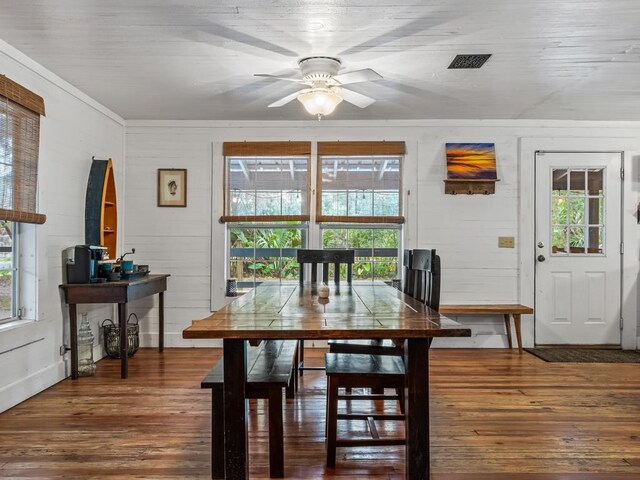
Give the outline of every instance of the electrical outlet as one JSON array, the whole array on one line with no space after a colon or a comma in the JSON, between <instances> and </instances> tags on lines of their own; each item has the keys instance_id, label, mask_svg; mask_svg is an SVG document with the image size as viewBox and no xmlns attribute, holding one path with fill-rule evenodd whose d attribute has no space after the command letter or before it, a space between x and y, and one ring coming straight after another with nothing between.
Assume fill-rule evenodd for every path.
<instances>
[{"instance_id":1,"label":"electrical outlet","mask_svg":"<svg viewBox=\"0 0 640 480\"><path fill-rule=\"evenodd\" d=\"M498 247L501 248L514 248L515 246L515 238L513 237L498 237Z\"/></svg>"}]
</instances>

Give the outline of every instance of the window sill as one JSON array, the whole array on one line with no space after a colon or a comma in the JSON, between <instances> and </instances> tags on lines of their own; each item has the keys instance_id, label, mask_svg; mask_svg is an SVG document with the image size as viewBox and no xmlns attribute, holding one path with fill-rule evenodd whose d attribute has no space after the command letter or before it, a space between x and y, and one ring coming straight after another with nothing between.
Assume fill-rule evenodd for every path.
<instances>
[{"instance_id":1,"label":"window sill","mask_svg":"<svg viewBox=\"0 0 640 480\"><path fill-rule=\"evenodd\" d=\"M9 321L0 325L0 355L4 354L43 339L44 335L39 331L41 327L36 320L21 319Z\"/></svg>"},{"instance_id":2,"label":"window sill","mask_svg":"<svg viewBox=\"0 0 640 480\"><path fill-rule=\"evenodd\" d=\"M37 320L29 319L13 319L15 320L10 320L0 323L0 332L3 332L9 330L15 329L28 324L35 323Z\"/></svg>"}]
</instances>

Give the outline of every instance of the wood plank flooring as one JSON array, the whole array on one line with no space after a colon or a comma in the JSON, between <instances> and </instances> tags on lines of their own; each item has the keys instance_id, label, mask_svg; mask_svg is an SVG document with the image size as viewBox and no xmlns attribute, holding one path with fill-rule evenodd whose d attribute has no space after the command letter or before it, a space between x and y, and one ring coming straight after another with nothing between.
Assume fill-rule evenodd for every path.
<instances>
[{"instance_id":1,"label":"wood plank flooring","mask_svg":"<svg viewBox=\"0 0 640 480\"><path fill-rule=\"evenodd\" d=\"M437 349L431 350L431 463L433 480L640 480L640 364L587 364L547 363L527 353L521 356L515 350L459 350ZM0 478L35 479L209 479L210 431L210 391L199 389L200 380L220 356L220 349L168 349L162 354L153 349L140 349L130 362L129 379L121 381L119 360L104 359L98 363L97 376L62 382L0 415ZM325 372L306 371L296 400L287 400L285 416L285 476L294 479L401 479L404 474L403 447L338 449L338 467L326 470L324 444ZM268 478L267 418L264 401L250 401L250 478ZM322 361L322 350L305 350L305 361L309 364ZM340 426L341 434L365 433L365 424ZM378 426L380 433L399 434L398 421ZM375 410L381 405L363 404Z\"/></svg>"}]
</instances>

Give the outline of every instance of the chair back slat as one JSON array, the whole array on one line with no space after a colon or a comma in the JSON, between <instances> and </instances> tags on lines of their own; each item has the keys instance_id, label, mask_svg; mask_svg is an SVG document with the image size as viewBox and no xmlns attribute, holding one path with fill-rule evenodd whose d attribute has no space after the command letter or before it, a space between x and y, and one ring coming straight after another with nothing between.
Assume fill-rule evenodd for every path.
<instances>
[{"instance_id":1,"label":"chair back slat","mask_svg":"<svg viewBox=\"0 0 640 480\"><path fill-rule=\"evenodd\" d=\"M352 266L355 260L355 251L347 249L298 249L297 254L297 260L300 265L299 278L300 284L304 283L305 272L304 264L311 264L311 282L317 283L317 268L318 264L322 264L322 281L328 284L329 276L329 265L334 264L334 280L336 284L340 282L340 264L347 264L347 282L352 283Z\"/></svg>"},{"instance_id":2,"label":"chair back slat","mask_svg":"<svg viewBox=\"0 0 640 480\"><path fill-rule=\"evenodd\" d=\"M414 287L414 297L427 305L434 310L438 311L440 303L440 295L441 273L440 258L436 253L435 249L414 249L413 252L411 266L415 276Z\"/></svg>"},{"instance_id":3,"label":"chair back slat","mask_svg":"<svg viewBox=\"0 0 640 480\"><path fill-rule=\"evenodd\" d=\"M415 278L415 273L412 268L412 250L405 249L403 253L403 260L404 280L402 292L414 298Z\"/></svg>"}]
</instances>

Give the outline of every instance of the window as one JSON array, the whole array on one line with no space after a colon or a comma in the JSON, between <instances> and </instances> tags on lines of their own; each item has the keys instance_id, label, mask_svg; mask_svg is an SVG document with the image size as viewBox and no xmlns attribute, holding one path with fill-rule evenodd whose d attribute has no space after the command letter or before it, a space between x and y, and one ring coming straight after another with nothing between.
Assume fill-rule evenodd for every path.
<instances>
[{"instance_id":1,"label":"window","mask_svg":"<svg viewBox=\"0 0 640 480\"><path fill-rule=\"evenodd\" d=\"M294 280L298 278L299 265L296 261L296 250L306 244L306 226L298 225L279 225L273 224L265 226L230 224L228 228L230 238L229 275L237 280L239 289L252 287L264 281L283 280Z\"/></svg>"},{"instance_id":2,"label":"window","mask_svg":"<svg viewBox=\"0 0 640 480\"><path fill-rule=\"evenodd\" d=\"M379 225L343 225L323 224L322 228L322 248L347 248L355 250L355 262L353 268L353 279L358 280L383 280L388 281L399 277L399 264L400 226L396 225L391 226ZM341 271L341 279L346 277L346 266L342 265L345 271ZM334 271L330 270L330 275Z\"/></svg>"},{"instance_id":3,"label":"window","mask_svg":"<svg viewBox=\"0 0 640 480\"><path fill-rule=\"evenodd\" d=\"M405 221L402 215L401 178L401 165L405 150L404 142L320 142L318 148L317 221L322 223L322 248L353 248L356 252L356 260L353 270L354 280L391 280L399 276L399 260L401 240L401 224Z\"/></svg>"},{"instance_id":4,"label":"window","mask_svg":"<svg viewBox=\"0 0 640 480\"><path fill-rule=\"evenodd\" d=\"M318 222L383 223L403 223L401 195L401 162L405 151L403 142L320 142L318 146Z\"/></svg>"},{"instance_id":5,"label":"window","mask_svg":"<svg viewBox=\"0 0 640 480\"><path fill-rule=\"evenodd\" d=\"M12 222L0 221L0 322L17 317L17 289L14 287L17 283L16 273L18 270L15 263L17 259L14 249L15 241L15 224Z\"/></svg>"},{"instance_id":6,"label":"window","mask_svg":"<svg viewBox=\"0 0 640 480\"><path fill-rule=\"evenodd\" d=\"M37 174L39 147L40 115L44 115L44 102L42 98L4 76L0 74L0 322L19 317L18 289L19 281L34 277L30 266L24 267L26 272L19 280L17 246L25 239L34 238L33 232L18 238L18 222L40 224L45 222L46 216L36 212ZM35 314L35 301L31 302L28 296L33 293L27 288L23 295L29 302L28 314Z\"/></svg>"},{"instance_id":7,"label":"window","mask_svg":"<svg viewBox=\"0 0 640 480\"><path fill-rule=\"evenodd\" d=\"M253 287L264 280L295 280L298 276L299 267L296 261L296 249L308 247L308 223L310 219L310 166L311 144L307 142L236 142L224 144L225 174L224 184L225 196L224 213L220 220L227 223L228 247L227 275L237 280L240 289ZM403 142L319 142L318 149L316 196L316 220L320 225L322 248L351 248L356 250L356 262L353 268L354 280L391 280L399 277L402 214L401 177L405 146Z\"/></svg>"},{"instance_id":8,"label":"window","mask_svg":"<svg viewBox=\"0 0 640 480\"><path fill-rule=\"evenodd\" d=\"M36 213L37 171L39 144L40 115L44 115L44 103L41 97L10 80L4 76L0 76L0 220L34 223L44 223L46 216Z\"/></svg>"},{"instance_id":9,"label":"window","mask_svg":"<svg viewBox=\"0 0 640 480\"><path fill-rule=\"evenodd\" d=\"M228 276L237 280L239 289L250 288L263 281L294 279L298 276L298 265L296 261L296 249L306 247L309 212L309 176L310 142L243 142L239 143L225 143L223 148L225 159L225 209L221 221L227 222L229 252Z\"/></svg>"},{"instance_id":10,"label":"window","mask_svg":"<svg viewBox=\"0 0 640 480\"><path fill-rule=\"evenodd\" d=\"M605 254L605 241L604 234L605 228L604 209L605 195L604 188L605 168L572 168L570 169L552 169L552 175L553 185L551 209L552 254L559 255L566 255Z\"/></svg>"}]
</instances>

